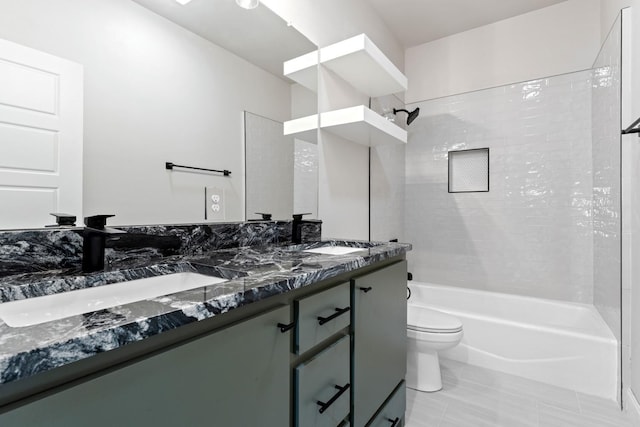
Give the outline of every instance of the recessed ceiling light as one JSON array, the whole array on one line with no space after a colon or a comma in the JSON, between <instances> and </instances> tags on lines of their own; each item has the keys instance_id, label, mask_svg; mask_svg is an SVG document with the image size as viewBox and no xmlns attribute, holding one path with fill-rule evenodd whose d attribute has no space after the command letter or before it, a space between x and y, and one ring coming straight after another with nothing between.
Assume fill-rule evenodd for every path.
<instances>
[{"instance_id":1,"label":"recessed ceiling light","mask_svg":"<svg viewBox=\"0 0 640 427\"><path fill-rule=\"evenodd\" d=\"M178 3L182 5L185 5L191 1L192 0L174 0Z\"/></svg>"},{"instance_id":2,"label":"recessed ceiling light","mask_svg":"<svg viewBox=\"0 0 640 427\"><path fill-rule=\"evenodd\" d=\"M247 9L253 9L259 6L259 0L236 0L236 3L241 7Z\"/></svg>"}]
</instances>

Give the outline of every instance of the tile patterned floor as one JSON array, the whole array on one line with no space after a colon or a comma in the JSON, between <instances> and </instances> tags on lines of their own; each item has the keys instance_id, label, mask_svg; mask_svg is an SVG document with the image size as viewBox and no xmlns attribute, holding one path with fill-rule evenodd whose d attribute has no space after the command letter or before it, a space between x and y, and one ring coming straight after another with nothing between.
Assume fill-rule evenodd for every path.
<instances>
[{"instance_id":1,"label":"tile patterned floor","mask_svg":"<svg viewBox=\"0 0 640 427\"><path fill-rule=\"evenodd\" d=\"M624 414L619 411L615 402L606 400L569 390L482 368L453 361L442 359L443 390L436 393L425 393L407 389L406 427L622 427L634 427Z\"/></svg>"}]
</instances>

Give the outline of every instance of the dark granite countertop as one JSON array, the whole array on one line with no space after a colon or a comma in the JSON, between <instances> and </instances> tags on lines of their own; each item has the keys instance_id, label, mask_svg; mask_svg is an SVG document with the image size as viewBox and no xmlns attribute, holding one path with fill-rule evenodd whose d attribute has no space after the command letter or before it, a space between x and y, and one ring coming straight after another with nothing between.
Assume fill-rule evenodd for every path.
<instances>
[{"instance_id":1,"label":"dark granite countertop","mask_svg":"<svg viewBox=\"0 0 640 427\"><path fill-rule=\"evenodd\" d=\"M12 275L0 278L0 301L10 301L142 278L181 272L196 272L229 279L226 283L203 287L31 326L11 328L0 319L0 385L7 384L144 339L181 326L216 316L245 305L296 289L406 253L412 247L407 244L331 240L294 246L267 245L216 250L205 254L169 256L143 262L122 262L104 272L84 274L72 268ZM345 255L320 255L301 251L329 244L363 248L358 251Z\"/></svg>"}]
</instances>

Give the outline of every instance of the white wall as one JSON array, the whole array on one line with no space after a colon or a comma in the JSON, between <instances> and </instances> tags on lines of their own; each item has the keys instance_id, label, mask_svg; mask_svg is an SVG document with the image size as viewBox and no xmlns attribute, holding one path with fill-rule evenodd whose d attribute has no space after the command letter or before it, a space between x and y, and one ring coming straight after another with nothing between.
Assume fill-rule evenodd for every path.
<instances>
[{"instance_id":1,"label":"white wall","mask_svg":"<svg viewBox=\"0 0 640 427\"><path fill-rule=\"evenodd\" d=\"M244 216L243 201L244 170L242 111L246 110L281 121L288 119L290 114L289 85L242 59L127 0L24 0L18 1L0 0L0 37L81 63L85 71L84 182L84 214L115 213L113 224L194 222L203 220L204 186L217 186L225 189L226 220L242 220ZM233 171L231 178L202 174L166 171L163 164L167 162Z\"/></svg>"},{"instance_id":2,"label":"white wall","mask_svg":"<svg viewBox=\"0 0 640 427\"><path fill-rule=\"evenodd\" d=\"M322 237L347 238L366 240L369 235L369 151L368 147L344 139L322 129L318 135L319 159L319 216L323 221ZM331 71L320 65L318 83L319 109L320 113L358 105L368 105L368 99Z\"/></svg>"},{"instance_id":3,"label":"white wall","mask_svg":"<svg viewBox=\"0 0 640 427\"><path fill-rule=\"evenodd\" d=\"M600 0L600 31L601 41L604 42L616 19L620 13L621 9L632 6L635 0Z\"/></svg>"},{"instance_id":4,"label":"white wall","mask_svg":"<svg viewBox=\"0 0 640 427\"><path fill-rule=\"evenodd\" d=\"M405 99L408 103L487 88L590 68L600 46L600 23L600 0L569 0L559 4L407 49L405 56L405 71L410 83Z\"/></svg>"}]
</instances>

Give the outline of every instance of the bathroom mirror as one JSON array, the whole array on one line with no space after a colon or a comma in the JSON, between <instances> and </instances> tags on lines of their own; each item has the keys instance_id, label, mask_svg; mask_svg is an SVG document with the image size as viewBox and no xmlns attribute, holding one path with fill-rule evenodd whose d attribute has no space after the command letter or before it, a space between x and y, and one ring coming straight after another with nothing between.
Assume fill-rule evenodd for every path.
<instances>
[{"instance_id":1,"label":"bathroom mirror","mask_svg":"<svg viewBox=\"0 0 640 427\"><path fill-rule=\"evenodd\" d=\"M261 218L260 213L272 214L272 219L290 219L293 213L307 213L309 218L317 218L318 204L318 148L316 143L289 136L283 135L283 123L246 111L245 116L246 201L246 214L248 219Z\"/></svg>"},{"instance_id":2,"label":"bathroom mirror","mask_svg":"<svg viewBox=\"0 0 640 427\"><path fill-rule=\"evenodd\" d=\"M292 118L294 83L282 76L282 62L316 49L313 44L264 5L252 10L241 9L233 0L194 0L183 6L172 0L22 0L18 2L0 2L0 38L82 65L82 212L68 212L79 217L97 214L116 214L109 221L110 225L180 223L211 221L243 221L253 200L245 195L245 167L255 167L244 159L245 111L280 123ZM48 212L59 210L48 206L39 210L35 220L18 226L8 220L6 211L0 211L0 228L36 228L55 222ZM165 169L166 162L207 169L232 171L228 176L213 172L177 168ZM261 169L282 169L281 158L274 156L258 164ZM34 210L19 202L14 205L14 217ZM212 196L217 196L218 210L212 210ZM258 132L254 136L259 142L263 136ZM271 188L272 195L282 188Z\"/></svg>"}]
</instances>

